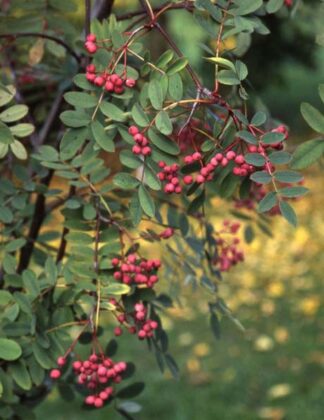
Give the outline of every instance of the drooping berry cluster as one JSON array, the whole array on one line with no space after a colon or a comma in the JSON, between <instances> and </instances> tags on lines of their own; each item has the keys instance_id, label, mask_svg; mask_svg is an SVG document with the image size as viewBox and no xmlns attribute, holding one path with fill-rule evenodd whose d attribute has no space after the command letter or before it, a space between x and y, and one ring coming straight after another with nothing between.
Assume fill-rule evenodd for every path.
<instances>
[{"instance_id":1,"label":"drooping berry cluster","mask_svg":"<svg viewBox=\"0 0 324 420\"><path fill-rule=\"evenodd\" d=\"M95 64L89 64L86 69L86 79L91 83L99 87L103 87L107 92L118 94L122 94L124 91L124 85L131 88L135 86L136 82L134 79L124 79L115 73L110 74L105 71L101 72L97 70Z\"/></svg>"},{"instance_id":2,"label":"drooping berry cluster","mask_svg":"<svg viewBox=\"0 0 324 420\"><path fill-rule=\"evenodd\" d=\"M240 227L240 223L231 223L227 219L223 223L223 228L218 232L218 236L216 240L217 246L217 253L213 261L214 264L218 267L221 272L229 271L231 267L244 260L244 255L242 251L238 249L237 245L240 243L240 239L236 237L230 237L236 234ZM224 237L226 234L226 238Z\"/></svg>"},{"instance_id":3,"label":"drooping berry cluster","mask_svg":"<svg viewBox=\"0 0 324 420\"><path fill-rule=\"evenodd\" d=\"M76 375L78 384L83 385L92 392L84 400L85 404L100 408L111 398L114 391L111 385L114 383L116 384L122 381L122 375L127 368L127 364L123 361L115 363L108 357L102 354L92 353L85 361L79 360L74 361L72 365L74 374ZM58 367L50 372L50 377L53 379L58 379L61 375L61 370L68 360L64 357L59 357L57 361Z\"/></svg>"},{"instance_id":4,"label":"drooping berry cluster","mask_svg":"<svg viewBox=\"0 0 324 420\"><path fill-rule=\"evenodd\" d=\"M130 135L132 135L133 139L136 144L133 146L132 151L135 155L139 155L148 156L150 155L152 151L150 145L149 147L149 142L146 136L143 135L136 126L132 125L133 126L130 126L128 131Z\"/></svg>"},{"instance_id":5,"label":"drooping berry cluster","mask_svg":"<svg viewBox=\"0 0 324 420\"><path fill-rule=\"evenodd\" d=\"M129 285L133 284L140 285L145 285L150 288L154 286L154 284L158 282L157 272L161 265L161 261L158 259L147 260L143 258L138 257L134 254L129 254L125 259L115 258L112 259L112 264L114 268L114 273L113 275L115 279Z\"/></svg>"},{"instance_id":6,"label":"drooping berry cluster","mask_svg":"<svg viewBox=\"0 0 324 420\"><path fill-rule=\"evenodd\" d=\"M127 330L132 334L137 333L138 338L142 340L146 338L150 338L153 337L154 332L158 327L158 322L148 318L148 311L143 302L139 302L134 305L134 310L131 312L126 312L119 304L118 308L120 312L117 316L117 319L121 326L116 327L114 331L116 336L120 336L123 331L121 327L127 327ZM116 300L114 303L117 304Z\"/></svg>"}]
</instances>

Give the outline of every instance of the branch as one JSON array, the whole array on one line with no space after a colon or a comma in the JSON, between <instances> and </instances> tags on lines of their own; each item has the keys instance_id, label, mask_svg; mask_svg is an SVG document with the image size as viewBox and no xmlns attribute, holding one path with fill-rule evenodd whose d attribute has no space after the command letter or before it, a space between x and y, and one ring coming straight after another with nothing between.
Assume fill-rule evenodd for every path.
<instances>
[{"instance_id":1,"label":"branch","mask_svg":"<svg viewBox=\"0 0 324 420\"><path fill-rule=\"evenodd\" d=\"M162 11L177 10L186 10L190 12L193 12L194 8L194 6L192 2L184 1L183 2L177 3L168 3L170 2L165 3L161 6L152 9L155 15L156 14L160 14L158 13ZM146 14L146 10L137 10L139 11L131 12L117 16L117 20L128 20L138 16L144 15Z\"/></svg>"},{"instance_id":2,"label":"branch","mask_svg":"<svg viewBox=\"0 0 324 420\"><path fill-rule=\"evenodd\" d=\"M97 0L95 6L93 7L92 16L91 14L92 19L97 18L95 19L101 20L107 18L111 13L114 2L114 0Z\"/></svg>"},{"instance_id":3,"label":"branch","mask_svg":"<svg viewBox=\"0 0 324 420\"><path fill-rule=\"evenodd\" d=\"M73 56L78 63L80 63L81 59L79 55L75 53L75 51L67 44L62 40L61 39L54 36L36 32L25 32L23 33L18 33L10 34L8 33L4 34L0 34L0 39L3 38L9 38L17 39L15 38L34 37L46 39L47 39L51 40L64 47L69 54Z\"/></svg>"},{"instance_id":4,"label":"branch","mask_svg":"<svg viewBox=\"0 0 324 420\"><path fill-rule=\"evenodd\" d=\"M184 57L182 53L175 43L173 41L169 35L161 26L157 21L155 24L156 29L160 32L167 42L180 58ZM193 69L190 64L187 64L186 68L195 84L198 90L202 90L202 86L198 77Z\"/></svg>"}]
</instances>

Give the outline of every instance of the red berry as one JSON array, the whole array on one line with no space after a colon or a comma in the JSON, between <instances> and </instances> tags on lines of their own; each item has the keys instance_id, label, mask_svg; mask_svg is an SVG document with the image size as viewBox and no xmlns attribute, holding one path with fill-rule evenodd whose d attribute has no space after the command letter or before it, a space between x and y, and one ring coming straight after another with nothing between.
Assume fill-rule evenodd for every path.
<instances>
[{"instance_id":1,"label":"red berry","mask_svg":"<svg viewBox=\"0 0 324 420\"><path fill-rule=\"evenodd\" d=\"M91 33L88 35L87 34L86 40L90 42L94 42L92 43L96 42L96 35Z\"/></svg>"},{"instance_id":2,"label":"red berry","mask_svg":"<svg viewBox=\"0 0 324 420\"><path fill-rule=\"evenodd\" d=\"M192 183L193 181L193 177L191 175L187 175L185 176L184 176L183 180L186 185L188 185Z\"/></svg>"},{"instance_id":3,"label":"red berry","mask_svg":"<svg viewBox=\"0 0 324 420\"><path fill-rule=\"evenodd\" d=\"M53 379L59 379L61 375L61 374L60 370L56 369L52 369L50 372L50 377Z\"/></svg>"},{"instance_id":4,"label":"red berry","mask_svg":"<svg viewBox=\"0 0 324 420\"><path fill-rule=\"evenodd\" d=\"M135 86L136 82L135 80L130 78L131 79L126 79L125 84L127 87L132 88Z\"/></svg>"},{"instance_id":5,"label":"red berry","mask_svg":"<svg viewBox=\"0 0 324 420\"><path fill-rule=\"evenodd\" d=\"M98 398L95 398L94 402L94 406L97 408L101 408L103 405L103 401L100 397L96 397Z\"/></svg>"},{"instance_id":6,"label":"red berry","mask_svg":"<svg viewBox=\"0 0 324 420\"><path fill-rule=\"evenodd\" d=\"M58 358L57 361L58 366L64 366L66 364L66 360L65 358L61 356L61 357Z\"/></svg>"},{"instance_id":7,"label":"red berry","mask_svg":"<svg viewBox=\"0 0 324 420\"><path fill-rule=\"evenodd\" d=\"M133 136L137 134L138 132L139 134L139 130L136 126L132 125L133 126L130 126L128 130L129 134L131 134Z\"/></svg>"},{"instance_id":8,"label":"red berry","mask_svg":"<svg viewBox=\"0 0 324 420\"><path fill-rule=\"evenodd\" d=\"M119 327L115 327L114 331L114 335L117 336L123 335L122 334L123 332L121 328Z\"/></svg>"}]
</instances>

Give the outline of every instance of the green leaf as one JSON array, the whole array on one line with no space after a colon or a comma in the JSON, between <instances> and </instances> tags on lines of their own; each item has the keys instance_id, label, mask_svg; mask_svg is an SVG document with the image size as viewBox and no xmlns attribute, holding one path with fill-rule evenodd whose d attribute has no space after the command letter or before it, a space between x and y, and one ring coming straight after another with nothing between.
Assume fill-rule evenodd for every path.
<instances>
[{"instance_id":1,"label":"green leaf","mask_svg":"<svg viewBox=\"0 0 324 420\"><path fill-rule=\"evenodd\" d=\"M310 127L314 130L320 133L324 133L324 115L323 115L314 107L310 104L305 102L301 104L301 111L302 115Z\"/></svg>"},{"instance_id":2,"label":"green leaf","mask_svg":"<svg viewBox=\"0 0 324 420\"><path fill-rule=\"evenodd\" d=\"M26 149L23 144L19 141L18 140L14 140L14 142L9 145L10 148L13 154L19 159L24 160L28 157Z\"/></svg>"},{"instance_id":3,"label":"green leaf","mask_svg":"<svg viewBox=\"0 0 324 420\"><path fill-rule=\"evenodd\" d=\"M148 134L148 136L151 141L156 147L160 149L160 150L172 155L178 155L180 152L179 146L177 145L175 141L158 133L151 129L149 129Z\"/></svg>"},{"instance_id":4,"label":"green leaf","mask_svg":"<svg viewBox=\"0 0 324 420\"><path fill-rule=\"evenodd\" d=\"M0 359L4 360L11 361L18 359L21 355L22 354L22 350L19 344L15 341L8 339L4 338L0 338Z\"/></svg>"},{"instance_id":5,"label":"green leaf","mask_svg":"<svg viewBox=\"0 0 324 420\"><path fill-rule=\"evenodd\" d=\"M139 202L139 199L137 194L134 194L132 198L129 205L129 209L131 220L134 226L136 227L140 223L142 216L142 210L141 206Z\"/></svg>"},{"instance_id":6,"label":"green leaf","mask_svg":"<svg viewBox=\"0 0 324 420\"><path fill-rule=\"evenodd\" d=\"M167 73L170 76L179 72L184 69L187 65L188 63L188 59L184 57L180 57L182 58L179 58L168 68Z\"/></svg>"},{"instance_id":7,"label":"green leaf","mask_svg":"<svg viewBox=\"0 0 324 420\"><path fill-rule=\"evenodd\" d=\"M109 102L103 101L100 106L100 109L102 113L106 116L110 118L114 121L120 122L124 122L126 120L126 116L124 112L119 108L115 105Z\"/></svg>"},{"instance_id":8,"label":"green leaf","mask_svg":"<svg viewBox=\"0 0 324 420\"><path fill-rule=\"evenodd\" d=\"M158 110L162 109L164 96L160 82L154 79L152 80L151 80L149 84L148 89L149 98L153 107L157 110Z\"/></svg>"},{"instance_id":9,"label":"green leaf","mask_svg":"<svg viewBox=\"0 0 324 420\"><path fill-rule=\"evenodd\" d=\"M0 120L0 144L4 144L7 145L11 143L15 140L9 127L7 127L3 122L2 124Z\"/></svg>"},{"instance_id":10,"label":"green leaf","mask_svg":"<svg viewBox=\"0 0 324 420\"><path fill-rule=\"evenodd\" d=\"M235 72L231 70L220 70L217 75L217 79L221 84L228 85L239 85L240 83L240 81L236 73L237 72Z\"/></svg>"},{"instance_id":11,"label":"green leaf","mask_svg":"<svg viewBox=\"0 0 324 420\"><path fill-rule=\"evenodd\" d=\"M5 157L9 150L9 146L6 144L4 144L0 143L0 158L1 160L4 156ZM1 127L0 130L1 132ZM0 135L1 137L1 133Z\"/></svg>"},{"instance_id":12,"label":"green leaf","mask_svg":"<svg viewBox=\"0 0 324 420\"><path fill-rule=\"evenodd\" d=\"M10 372L14 380L22 389L26 390L30 390L32 387L32 382L24 361L20 360L20 361L11 364L10 367Z\"/></svg>"},{"instance_id":13,"label":"green leaf","mask_svg":"<svg viewBox=\"0 0 324 420\"><path fill-rule=\"evenodd\" d=\"M277 12L283 5L284 4L284 0L269 0L267 4L266 5L266 10L269 14Z\"/></svg>"},{"instance_id":14,"label":"green leaf","mask_svg":"<svg viewBox=\"0 0 324 420\"><path fill-rule=\"evenodd\" d=\"M310 191L306 188L301 186L297 186L293 187L286 187L282 189L279 190L279 193L281 196L293 198L302 196L308 193Z\"/></svg>"},{"instance_id":15,"label":"green leaf","mask_svg":"<svg viewBox=\"0 0 324 420\"><path fill-rule=\"evenodd\" d=\"M254 12L259 9L262 5L262 0L236 0L235 2L238 6L239 7L235 9L231 9L232 13L238 16L241 16L249 14Z\"/></svg>"},{"instance_id":16,"label":"green leaf","mask_svg":"<svg viewBox=\"0 0 324 420\"><path fill-rule=\"evenodd\" d=\"M28 294L34 298L35 298L39 295L40 291L40 285L38 280L35 274L32 270L27 269L26 271L25 269L22 275L22 278L24 286Z\"/></svg>"},{"instance_id":17,"label":"green leaf","mask_svg":"<svg viewBox=\"0 0 324 420\"><path fill-rule=\"evenodd\" d=\"M268 157L271 163L273 164L277 164L281 165L282 164L286 164L290 162L292 158L291 154L287 152L283 151L274 151L276 152L272 152Z\"/></svg>"},{"instance_id":18,"label":"green leaf","mask_svg":"<svg viewBox=\"0 0 324 420\"><path fill-rule=\"evenodd\" d=\"M63 123L68 127L77 128L86 126L90 123L91 119L89 115L88 115L84 112L80 110L75 110L77 111L64 111L64 112L60 114L60 118Z\"/></svg>"},{"instance_id":19,"label":"green leaf","mask_svg":"<svg viewBox=\"0 0 324 420\"><path fill-rule=\"evenodd\" d=\"M243 81L248 75L248 70L247 66L242 62L243 61L237 60L235 64L236 72L237 75L240 81Z\"/></svg>"},{"instance_id":20,"label":"green leaf","mask_svg":"<svg viewBox=\"0 0 324 420\"><path fill-rule=\"evenodd\" d=\"M2 122L9 123L19 120L26 116L28 112L28 107L25 105L20 104L18 105L14 105L0 113L0 119Z\"/></svg>"},{"instance_id":21,"label":"green leaf","mask_svg":"<svg viewBox=\"0 0 324 420\"><path fill-rule=\"evenodd\" d=\"M273 132L269 132L267 133L261 137L261 139L262 143L267 144L276 144L283 141L285 138L285 134L281 133Z\"/></svg>"},{"instance_id":22,"label":"green leaf","mask_svg":"<svg viewBox=\"0 0 324 420\"><path fill-rule=\"evenodd\" d=\"M129 150L124 150L120 153L119 157L122 164L127 167L132 169L136 169L142 165L143 165L143 161L136 156Z\"/></svg>"},{"instance_id":23,"label":"green leaf","mask_svg":"<svg viewBox=\"0 0 324 420\"><path fill-rule=\"evenodd\" d=\"M146 215L150 217L154 217L155 215L155 206L154 202L152 198L143 185L142 184L139 188L138 193L139 202L141 207Z\"/></svg>"},{"instance_id":24,"label":"green leaf","mask_svg":"<svg viewBox=\"0 0 324 420\"><path fill-rule=\"evenodd\" d=\"M145 167L144 172L144 183L152 189L157 191L161 189L161 183L157 176L155 174L149 167Z\"/></svg>"},{"instance_id":25,"label":"green leaf","mask_svg":"<svg viewBox=\"0 0 324 420\"><path fill-rule=\"evenodd\" d=\"M282 215L289 223L295 227L297 226L297 218L296 214L294 210L290 204L284 201L280 201L279 204L280 211Z\"/></svg>"},{"instance_id":26,"label":"green leaf","mask_svg":"<svg viewBox=\"0 0 324 420\"><path fill-rule=\"evenodd\" d=\"M258 144L258 142L255 136L249 132L244 130L243 130L236 133L236 136L240 138L246 142L254 145Z\"/></svg>"},{"instance_id":27,"label":"green leaf","mask_svg":"<svg viewBox=\"0 0 324 420\"><path fill-rule=\"evenodd\" d=\"M168 135L172 134L173 128L171 120L167 112L163 110L159 112L156 117L155 124L158 130L163 134Z\"/></svg>"},{"instance_id":28,"label":"green leaf","mask_svg":"<svg viewBox=\"0 0 324 420\"><path fill-rule=\"evenodd\" d=\"M168 90L170 96L176 101L178 101L182 99L183 95L183 85L181 75L177 73L169 77Z\"/></svg>"},{"instance_id":29,"label":"green leaf","mask_svg":"<svg viewBox=\"0 0 324 420\"><path fill-rule=\"evenodd\" d=\"M131 175L130 174L121 172L121 173L116 174L113 179L113 183L119 188L127 190L136 188L140 183L140 181L136 178Z\"/></svg>"},{"instance_id":30,"label":"green leaf","mask_svg":"<svg viewBox=\"0 0 324 420\"><path fill-rule=\"evenodd\" d=\"M291 165L290 165L292 169L302 169L306 168L310 166L321 158L324 153L324 139L314 139L306 142L298 146L292 157Z\"/></svg>"},{"instance_id":31,"label":"green leaf","mask_svg":"<svg viewBox=\"0 0 324 420\"><path fill-rule=\"evenodd\" d=\"M104 295L124 295L129 293L131 289L129 285L123 284L113 283L115 284L111 284L106 287L102 288L102 291Z\"/></svg>"},{"instance_id":32,"label":"green leaf","mask_svg":"<svg viewBox=\"0 0 324 420\"><path fill-rule=\"evenodd\" d=\"M10 131L11 131L13 135L19 138L23 138L28 136L32 134L34 131L34 127L32 124L26 123L21 123L10 127Z\"/></svg>"},{"instance_id":33,"label":"green leaf","mask_svg":"<svg viewBox=\"0 0 324 420\"><path fill-rule=\"evenodd\" d=\"M212 62L216 64L224 67L235 72L236 72L236 69L234 63L233 63L229 60L222 57L206 57L205 59Z\"/></svg>"},{"instance_id":34,"label":"green leaf","mask_svg":"<svg viewBox=\"0 0 324 420\"><path fill-rule=\"evenodd\" d=\"M32 346L32 350L35 357L35 358L41 367L45 369L50 369L52 368L54 364L49 355L47 350L46 350L40 346L37 342L33 342Z\"/></svg>"},{"instance_id":35,"label":"green leaf","mask_svg":"<svg viewBox=\"0 0 324 420\"><path fill-rule=\"evenodd\" d=\"M255 172L250 175L250 179L258 183L265 184L270 183L272 179L270 175L265 171L259 171Z\"/></svg>"},{"instance_id":36,"label":"green leaf","mask_svg":"<svg viewBox=\"0 0 324 420\"><path fill-rule=\"evenodd\" d=\"M136 382L138 383L134 383L118 391L116 395L117 398L122 398L120 399L129 398L133 398L139 395L144 390L145 386L145 384L141 382Z\"/></svg>"},{"instance_id":37,"label":"green leaf","mask_svg":"<svg viewBox=\"0 0 324 420\"><path fill-rule=\"evenodd\" d=\"M64 96L65 100L71 105L77 108L94 108L97 104L98 103L98 99L94 96L84 92L66 92Z\"/></svg>"},{"instance_id":38,"label":"green leaf","mask_svg":"<svg viewBox=\"0 0 324 420\"><path fill-rule=\"evenodd\" d=\"M266 212L272 209L277 203L277 196L276 192L269 192L259 203L258 207L258 211L261 213Z\"/></svg>"},{"instance_id":39,"label":"green leaf","mask_svg":"<svg viewBox=\"0 0 324 420\"><path fill-rule=\"evenodd\" d=\"M114 152L115 150L115 145L112 138L109 137L102 124L97 120L96 120L91 123L91 130L94 138L97 144L104 150L108 152Z\"/></svg>"},{"instance_id":40,"label":"green leaf","mask_svg":"<svg viewBox=\"0 0 324 420\"><path fill-rule=\"evenodd\" d=\"M303 178L303 176L297 172L291 171L276 171L274 175L275 179L280 182L287 183L293 183L301 181Z\"/></svg>"},{"instance_id":41,"label":"green leaf","mask_svg":"<svg viewBox=\"0 0 324 420\"><path fill-rule=\"evenodd\" d=\"M12 85L7 85L4 89L1 85L0 88L0 107L4 106L5 105L11 101L16 93L16 90L14 86Z\"/></svg>"},{"instance_id":42,"label":"green leaf","mask_svg":"<svg viewBox=\"0 0 324 420\"><path fill-rule=\"evenodd\" d=\"M256 166L263 166L266 162L265 158L260 154L258 153L248 153L244 156L247 163Z\"/></svg>"},{"instance_id":43,"label":"green leaf","mask_svg":"<svg viewBox=\"0 0 324 420\"><path fill-rule=\"evenodd\" d=\"M145 127L149 125L150 121L147 115L137 102L136 102L132 108L132 112L131 110L132 117L137 125L141 127Z\"/></svg>"},{"instance_id":44,"label":"green leaf","mask_svg":"<svg viewBox=\"0 0 324 420\"><path fill-rule=\"evenodd\" d=\"M162 69L166 67L166 66L172 59L174 55L174 53L171 49L167 50L160 56L156 62L156 66Z\"/></svg>"},{"instance_id":45,"label":"green leaf","mask_svg":"<svg viewBox=\"0 0 324 420\"><path fill-rule=\"evenodd\" d=\"M0 221L6 224L11 223L13 220L13 214L11 210L7 207L5 207L0 204Z\"/></svg>"},{"instance_id":46,"label":"green leaf","mask_svg":"<svg viewBox=\"0 0 324 420\"><path fill-rule=\"evenodd\" d=\"M22 238L20 238L18 239L12 240L8 243L5 246L5 250L8 252L14 252L22 247L26 244L26 239Z\"/></svg>"},{"instance_id":47,"label":"green leaf","mask_svg":"<svg viewBox=\"0 0 324 420\"><path fill-rule=\"evenodd\" d=\"M265 123L267 118L265 113L261 111L257 111L259 112L256 112L251 121L251 124L258 127L259 126Z\"/></svg>"}]
</instances>

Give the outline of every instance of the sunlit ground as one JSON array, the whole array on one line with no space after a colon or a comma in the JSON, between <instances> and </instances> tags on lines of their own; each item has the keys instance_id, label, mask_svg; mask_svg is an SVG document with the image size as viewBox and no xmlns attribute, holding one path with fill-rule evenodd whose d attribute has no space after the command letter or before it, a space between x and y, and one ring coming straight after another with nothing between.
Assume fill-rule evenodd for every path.
<instances>
[{"instance_id":1,"label":"sunlit ground","mask_svg":"<svg viewBox=\"0 0 324 420\"><path fill-rule=\"evenodd\" d=\"M206 305L189 292L184 308L174 308L162 318L170 336L171 349L181 369L181 379L177 382L167 374L163 377L157 367L153 355L147 352L146 344L123 335L119 340L120 346L117 358L135 361L138 370L134 379L147 381L147 386L143 394L135 400L144 406L142 412L133 416L139 419L148 420L154 418L161 420L210 420L259 419L318 420L324 417L324 377L323 372L324 362L323 297L322 290L324 267L324 235L323 198L324 186L319 173L308 176L306 185L313 191L295 205L299 218L299 227L295 230L278 217L273 221L274 239L260 234L250 246L246 246L246 262L226 275L220 291L228 304L245 327L246 332L242 333L227 319L222 319L222 338L219 342L212 336L207 322ZM37 410L39 418L54 419L114 419L118 417L109 407L97 412L82 412L80 400L65 402L54 392Z\"/></svg>"}]
</instances>

